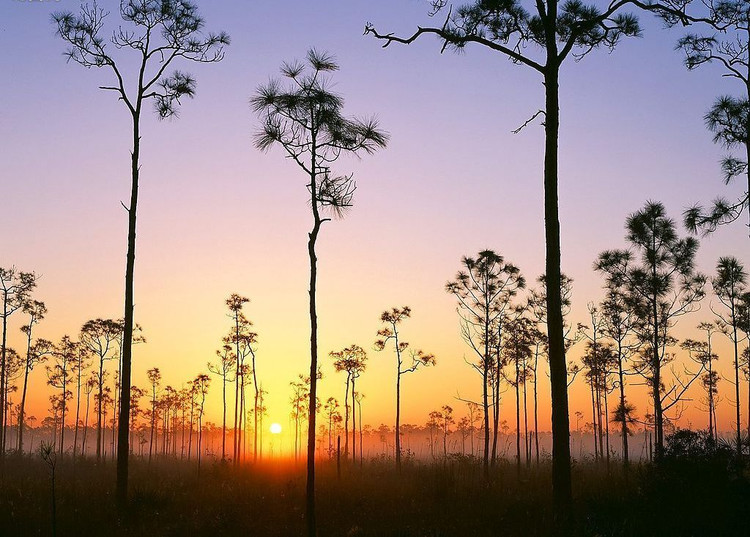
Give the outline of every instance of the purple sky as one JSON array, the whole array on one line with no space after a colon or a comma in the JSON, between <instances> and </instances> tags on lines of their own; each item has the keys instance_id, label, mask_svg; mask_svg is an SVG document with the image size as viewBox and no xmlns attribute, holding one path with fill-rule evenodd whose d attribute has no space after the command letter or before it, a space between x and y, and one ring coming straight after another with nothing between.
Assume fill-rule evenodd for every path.
<instances>
[{"instance_id":1,"label":"purple sky","mask_svg":"<svg viewBox=\"0 0 750 537\"><path fill-rule=\"evenodd\" d=\"M406 338L438 356L439 366L406 380L405 421L423 422L428 411L450 402L457 392L469 398L479 394L480 381L461 360L471 352L461 341L454 302L442 289L458 268L460 257L491 247L516 263L531 282L543 271L542 128L538 120L515 136L512 132L543 105L543 89L538 74L475 46L461 54L439 53L440 42L427 36L409 47L394 45L386 49L361 31L368 20L384 31L408 34L417 26L443 22L427 18L427 1L341 1L199 2L209 30L226 30L233 38L224 61L215 65L179 65L198 79L197 98L184 102L178 119L158 123L151 113L144 122L136 279L136 316L150 342L135 351L135 383L144 383L146 368L160 366L166 383L178 385L204 370L228 325L222 302L233 291L251 297L247 312L260 334L259 373L270 394L270 419L286 423L288 383L307 368L307 263L305 243L310 220L303 175L278 149L264 155L252 147L252 134L260 125L247 103L255 88L277 74L282 61L303 57L309 46L334 53L342 68L333 78L351 116L376 114L392 138L387 149L370 158L340 160L335 169L354 173L358 183L356 205L344 220L325 225L319 242L320 276L321 360L328 365L327 353L354 342L371 349L382 309L410 304L414 316L403 329ZM3 177L0 245L1 263L43 274L37 294L51 310L38 332L49 339L76 332L89 317L121 317L127 217L118 203L128 198L130 122L122 103L96 87L110 82L110 73L65 63L64 46L49 20L53 10L78 10L78 1L1 1L0 6L0 97L0 163ZM673 47L682 30L667 31L645 14L643 39L627 39L612 53L596 51L579 63L567 61L561 79L560 198L564 271L575 279L573 321L585 322L586 303L600 298L601 279L590 268L603 249L624 246L624 219L648 199L662 201L676 220L691 203L741 194L741 185L723 187L718 162L723 153L704 126L703 117L716 96L736 90L712 65L689 73ZM391 422L393 356L370 351L371 368L361 380L366 423ZM740 222L701 242L699 267L710 274L719 255L735 255L748 263L746 228ZM343 380L326 367L322 395L342 397ZM575 387L570 412L587 408L582 384ZM106 1L110 27L118 20L117 2ZM700 314L680 321L689 329L706 315Z\"/></svg>"}]
</instances>

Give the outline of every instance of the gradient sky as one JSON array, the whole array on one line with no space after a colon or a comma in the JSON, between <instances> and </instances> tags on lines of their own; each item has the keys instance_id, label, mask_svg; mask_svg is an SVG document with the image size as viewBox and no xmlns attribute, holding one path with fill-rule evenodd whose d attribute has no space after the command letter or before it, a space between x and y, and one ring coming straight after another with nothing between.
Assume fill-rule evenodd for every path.
<instances>
[{"instance_id":1,"label":"gradient sky","mask_svg":"<svg viewBox=\"0 0 750 537\"><path fill-rule=\"evenodd\" d=\"M355 342L371 350L383 309L409 304L414 313L401 332L414 346L437 354L438 365L405 378L403 422L424 423L430 410L480 395L480 379L462 360L472 352L460 339L454 300L442 290L463 257L491 247L519 266L530 282L544 270L542 183L543 129L537 121L515 136L512 132L544 104L540 76L480 47L440 55L440 42L428 37L410 45L385 48L361 31L368 20L381 30L409 34L418 24L431 25L427 1L359 0L232 2L199 2L209 30L226 30L233 38L224 61L214 65L179 64L198 79L197 98L184 101L179 119L158 122L152 114L144 121L136 271L136 320L143 325L148 344L136 346L134 382L145 386L145 370L159 366L166 384L179 385L203 371L229 326L223 301L232 291L251 297L246 312L259 333L258 371L268 395L269 421L288 422L289 382L308 369L307 267L306 240L311 221L304 176L277 148L264 155L253 147L252 135L260 125L247 100L287 60L302 57L310 46L335 54L342 68L333 78L351 116L376 114L392 138L388 148L371 157L340 159L335 171L354 172L358 185L355 206L343 220L325 224L319 240L320 361L323 365L322 397L343 397L343 376L333 373L327 353ZM119 201L128 199L130 126L124 105L96 87L110 82L110 72L65 63L63 42L54 35L50 12L78 9L78 1L1 1L0 6L0 98L0 157L3 209L0 213L0 263L43 275L35 296L48 304L49 314L36 333L51 339L76 332L88 318L122 316L127 219ZM648 199L662 201L677 220L686 206L721 195L740 195L742 186L723 187L718 162L724 152L713 144L702 119L715 97L737 89L712 66L688 73L673 46L682 30L667 31L643 15L644 38L626 40L614 52L596 51L579 63L568 61L561 77L560 197L563 270L575 279L572 322L586 322L586 303L601 299L601 278L590 269L600 250L624 246L624 219ZM371 351L369 369L360 381L365 423L393 423L395 357ZM748 264L746 228L739 222L702 241L698 267L711 274L720 255L735 255ZM589 410L587 391L579 378L571 391L571 412ZM540 377L541 427L549 428L548 381ZM701 312L679 321L678 337L708 315L708 299ZM214 377L209 419L220 420L220 390ZM36 389L31 411L43 415L48 391ZM730 396L720 403L720 427L730 428ZM11 344L20 346L19 315L11 321ZM117 1L101 1L111 13L108 29L118 20ZM703 427L707 415L691 410L684 419ZM32 378L38 389L46 379L41 367ZM722 341L720 360L729 364L728 344ZM634 397L642 417L646 399ZM508 401L502 415L510 420L513 410Z\"/></svg>"}]
</instances>

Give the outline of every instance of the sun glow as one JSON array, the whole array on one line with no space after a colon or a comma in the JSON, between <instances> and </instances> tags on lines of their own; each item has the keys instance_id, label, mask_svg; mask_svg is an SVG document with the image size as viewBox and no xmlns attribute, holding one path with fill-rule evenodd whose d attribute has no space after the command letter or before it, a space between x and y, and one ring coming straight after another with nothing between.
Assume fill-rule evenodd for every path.
<instances>
[{"instance_id":1,"label":"sun glow","mask_svg":"<svg viewBox=\"0 0 750 537\"><path fill-rule=\"evenodd\" d=\"M282 430L282 428L280 424L276 423L272 423L270 426L270 432L273 434L280 434Z\"/></svg>"}]
</instances>

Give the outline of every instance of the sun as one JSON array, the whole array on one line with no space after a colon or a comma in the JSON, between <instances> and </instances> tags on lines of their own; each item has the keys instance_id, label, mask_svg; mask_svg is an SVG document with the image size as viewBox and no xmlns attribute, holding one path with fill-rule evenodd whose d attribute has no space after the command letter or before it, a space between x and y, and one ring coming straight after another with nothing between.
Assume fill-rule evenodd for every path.
<instances>
[{"instance_id":1,"label":"sun","mask_svg":"<svg viewBox=\"0 0 750 537\"><path fill-rule=\"evenodd\" d=\"M281 425L277 423L272 423L270 426L270 432L273 434L277 434L281 433L282 429Z\"/></svg>"}]
</instances>

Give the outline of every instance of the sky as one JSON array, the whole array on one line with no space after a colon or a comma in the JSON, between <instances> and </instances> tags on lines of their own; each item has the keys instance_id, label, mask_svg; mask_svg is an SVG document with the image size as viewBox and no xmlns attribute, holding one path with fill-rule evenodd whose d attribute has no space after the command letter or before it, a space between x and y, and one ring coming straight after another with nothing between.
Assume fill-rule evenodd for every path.
<instances>
[{"instance_id":1,"label":"sky","mask_svg":"<svg viewBox=\"0 0 750 537\"><path fill-rule=\"evenodd\" d=\"M318 243L321 396L343 399L344 377L333 372L328 352L356 343L368 349L369 368L359 381L366 424L394 423L395 355L373 349L381 311L398 305L413 308L401 334L415 347L436 354L438 365L407 376L403 385L403 423L424 423L430 410L480 396L481 380L465 362L472 352L461 340L455 301L443 288L460 267L460 258L490 247L518 266L530 283L544 270L542 167L543 130L538 119L517 134L512 132L544 105L540 75L479 47L440 54L440 42L427 36L411 45L383 47L362 29L369 20L381 31L408 35L419 25L443 23L428 17L428 1L281 0L252 2L198 1L208 31L227 31L233 40L220 64L178 64L198 79L196 98L184 100L178 118L164 121L147 112L143 124L135 290L136 316L148 341L134 350L134 383L145 386L147 368L160 367L164 384L179 386L204 371L231 325L223 301L234 291L251 299L245 310L258 332L258 376L268 393L269 422L288 423L290 382L309 369L308 268L306 241L312 220L302 173L278 148L263 154L252 146L260 122L247 103L258 86L277 76L281 62L303 57L310 46L334 54L340 66L332 87L346 99L345 113L360 117L376 116L391 138L387 148L371 156L339 159L334 171L353 174L358 186L354 207L343 219L324 224ZM67 63L49 16L55 11L79 9L79 2L2 0L0 7L0 98L0 157L3 209L0 213L0 264L41 275L35 295L50 311L36 332L49 340L76 333L88 318L122 316L127 220L120 203L129 199L131 125L124 105L98 87L111 81L110 72ZM574 279L572 322L586 322L586 303L602 299L602 279L591 269L596 256L605 249L624 247L624 220L648 200L662 201L675 220L691 204L741 195L741 185L723 186L718 163L725 152L713 143L702 119L716 97L737 90L713 65L688 73L674 44L684 31L669 30L642 14L643 38L625 39L615 51L597 50L579 62L568 60L561 74L560 210L563 271ZM698 269L712 274L719 256L734 255L748 264L747 228L739 222L701 241ZM32 412L42 415L48 405L44 370L33 373ZM570 413L588 410L587 390L579 378L571 389ZM682 319L676 333L681 338L709 314L709 298L698 313ZM548 380L540 376L540 427L549 429ZM719 428L731 428L729 383L723 381ZM217 377L207 403L210 420L220 420L220 391ZM100 1L109 12L108 33L118 24L118 2ZM21 346L21 317L11 317L11 345ZM682 422L703 427L707 414L692 408ZM725 340L719 346L722 368L730 362L729 346ZM635 386L637 413L644 414L645 396ZM502 416L510 421L513 410L509 398ZM582 344L569 357L576 360Z\"/></svg>"}]
</instances>

